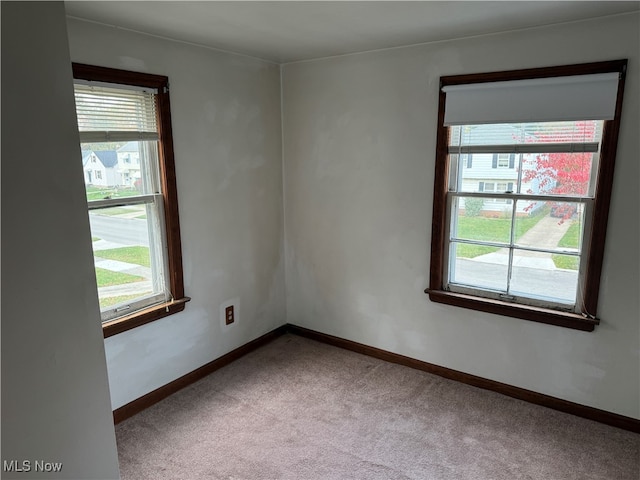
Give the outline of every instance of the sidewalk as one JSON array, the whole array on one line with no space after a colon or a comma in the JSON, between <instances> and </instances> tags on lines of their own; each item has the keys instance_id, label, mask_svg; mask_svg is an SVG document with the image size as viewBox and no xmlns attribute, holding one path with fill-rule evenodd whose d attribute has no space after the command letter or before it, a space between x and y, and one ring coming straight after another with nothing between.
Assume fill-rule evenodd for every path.
<instances>
[{"instance_id":1,"label":"sidewalk","mask_svg":"<svg viewBox=\"0 0 640 480\"><path fill-rule=\"evenodd\" d=\"M117 272L143 277L145 281L134 282L98 288L100 298L116 297L137 294L145 294L152 291L152 273L150 268L135 264L114 260L99 257L99 251L123 247L120 243L106 241L101 239L97 241L93 242L94 258L94 263L95 267Z\"/></svg>"},{"instance_id":2,"label":"sidewalk","mask_svg":"<svg viewBox=\"0 0 640 480\"><path fill-rule=\"evenodd\" d=\"M150 268L134 264L113 260L103 259L94 255L94 263L95 267L102 268L107 270L129 274L145 278L145 281L140 281L98 288L100 298L114 297L137 294L144 294L149 293L153 290L152 285L152 274Z\"/></svg>"},{"instance_id":3,"label":"sidewalk","mask_svg":"<svg viewBox=\"0 0 640 480\"><path fill-rule=\"evenodd\" d=\"M523 246L534 246L539 248L554 249L565 234L572 223L570 219L560 223L561 219L547 215L521 237L517 243ZM513 265L518 266L549 270L557 270L550 253L525 251L518 251L513 260ZM469 260L477 262L488 263L496 265L508 265L509 251L506 247L495 252L478 256Z\"/></svg>"}]
</instances>

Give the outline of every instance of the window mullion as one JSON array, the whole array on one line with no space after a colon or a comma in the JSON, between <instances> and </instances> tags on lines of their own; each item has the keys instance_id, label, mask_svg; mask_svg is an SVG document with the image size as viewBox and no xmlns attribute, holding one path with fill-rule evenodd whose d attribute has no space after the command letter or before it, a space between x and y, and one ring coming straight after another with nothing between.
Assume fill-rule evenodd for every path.
<instances>
[{"instance_id":1,"label":"window mullion","mask_svg":"<svg viewBox=\"0 0 640 480\"><path fill-rule=\"evenodd\" d=\"M153 203L157 194L151 194L147 195L142 195L127 197L123 197L88 201L88 208L90 211L104 208L131 205L148 204Z\"/></svg>"},{"instance_id":2,"label":"window mullion","mask_svg":"<svg viewBox=\"0 0 640 480\"><path fill-rule=\"evenodd\" d=\"M541 202L569 202L582 203L594 200L590 197L581 196L561 195L535 194L528 194L488 191L490 192L448 192L451 196L459 197L495 198L497 196L504 199L521 200L527 200Z\"/></svg>"},{"instance_id":3,"label":"window mullion","mask_svg":"<svg viewBox=\"0 0 640 480\"><path fill-rule=\"evenodd\" d=\"M450 154L454 153L459 154L516 154L539 153L594 153L599 151L599 142L574 142L572 143L538 143L516 144L504 145L506 144L482 145L452 145L447 148Z\"/></svg>"},{"instance_id":4,"label":"window mullion","mask_svg":"<svg viewBox=\"0 0 640 480\"><path fill-rule=\"evenodd\" d=\"M511 282L513 270L514 245L515 243L515 225L516 209L517 201L512 201L511 221L510 236L509 257L508 261L507 284L507 294L509 297L511 290Z\"/></svg>"},{"instance_id":5,"label":"window mullion","mask_svg":"<svg viewBox=\"0 0 640 480\"><path fill-rule=\"evenodd\" d=\"M157 141L159 137L157 132L107 131L86 131L84 132L79 132L81 143L91 143L114 142L147 141Z\"/></svg>"},{"instance_id":6,"label":"window mullion","mask_svg":"<svg viewBox=\"0 0 640 480\"><path fill-rule=\"evenodd\" d=\"M457 216L454 217L453 208L457 208L458 199L450 195L446 195L445 203L446 213L446 217L448 220L445 227L445 240L443 246L444 250L443 277L449 284L448 279L455 275L455 260L452 260L451 250L452 246L452 241L457 235L457 231L453 224L453 218L457 220Z\"/></svg>"}]
</instances>

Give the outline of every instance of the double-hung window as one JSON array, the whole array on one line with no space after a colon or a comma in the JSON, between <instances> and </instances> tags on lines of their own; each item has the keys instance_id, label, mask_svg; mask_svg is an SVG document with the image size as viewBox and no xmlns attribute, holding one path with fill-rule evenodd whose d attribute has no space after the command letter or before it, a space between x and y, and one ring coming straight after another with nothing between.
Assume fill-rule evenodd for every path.
<instances>
[{"instance_id":1,"label":"double-hung window","mask_svg":"<svg viewBox=\"0 0 640 480\"><path fill-rule=\"evenodd\" d=\"M77 64L73 64L77 119L81 142L82 158L100 307L105 337L182 310L187 299L184 295L175 172L172 143L167 77Z\"/></svg>"},{"instance_id":2,"label":"double-hung window","mask_svg":"<svg viewBox=\"0 0 640 480\"><path fill-rule=\"evenodd\" d=\"M472 75L442 77L437 144L429 296L434 301L505 315L589 331L598 323L597 303L620 117L626 60L588 64Z\"/></svg>"}]
</instances>

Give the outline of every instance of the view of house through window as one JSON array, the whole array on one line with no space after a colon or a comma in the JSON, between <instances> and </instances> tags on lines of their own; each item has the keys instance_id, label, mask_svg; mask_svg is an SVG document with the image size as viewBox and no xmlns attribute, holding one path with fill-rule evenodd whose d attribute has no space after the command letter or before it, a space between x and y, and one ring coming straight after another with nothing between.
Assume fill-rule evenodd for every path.
<instances>
[{"instance_id":1,"label":"view of house through window","mask_svg":"<svg viewBox=\"0 0 640 480\"><path fill-rule=\"evenodd\" d=\"M436 156L429 296L432 301L591 331L598 322L597 306L622 100L626 59L588 64L441 77L440 103Z\"/></svg>"},{"instance_id":2,"label":"view of house through window","mask_svg":"<svg viewBox=\"0 0 640 480\"><path fill-rule=\"evenodd\" d=\"M596 168L603 121L590 121L452 126L449 145L450 172L455 173L450 179L451 217L449 251L449 281L452 291L467 291L474 288L492 290L499 298L524 297L531 303L554 304L573 308L576 299L584 229L584 215L593 200ZM464 168L461 151L473 158L471 168ZM510 150L510 153L492 153L491 150Z\"/></svg>"},{"instance_id":3,"label":"view of house through window","mask_svg":"<svg viewBox=\"0 0 640 480\"><path fill-rule=\"evenodd\" d=\"M160 178L158 155L159 132L154 91L147 88L77 81L75 85L76 107L81 140L82 162L88 205L97 284L103 322L122 316L158 303L170 301L172 296L167 281L167 252L164 228L163 195Z\"/></svg>"}]
</instances>

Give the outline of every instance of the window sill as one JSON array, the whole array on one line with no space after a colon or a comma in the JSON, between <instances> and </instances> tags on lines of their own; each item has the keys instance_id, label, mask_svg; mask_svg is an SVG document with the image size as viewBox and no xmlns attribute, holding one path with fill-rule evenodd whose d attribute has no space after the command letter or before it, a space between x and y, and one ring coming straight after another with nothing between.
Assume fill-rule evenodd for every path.
<instances>
[{"instance_id":1,"label":"window sill","mask_svg":"<svg viewBox=\"0 0 640 480\"><path fill-rule=\"evenodd\" d=\"M190 297L185 297L174 301L159 304L116 319L105 322L102 325L104 338L106 338L157 320L176 313L183 311L187 302L190 301Z\"/></svg>"},{"instance_id":2,"label":"window sill","mask_svg":"<svg viewBox=\"0 0 640 480\"><path fill-rule=\"evenodd\" d=\"M425 293L429 295L430 300L438 303L442 303L485 312L512 317L589 332L594 331L595 326L600 323L600 319L591 319L572 312L565 312L537 307L515 304L498 300L488 299L440 290L425 289Z\"/></svg>"}]
</instances>

